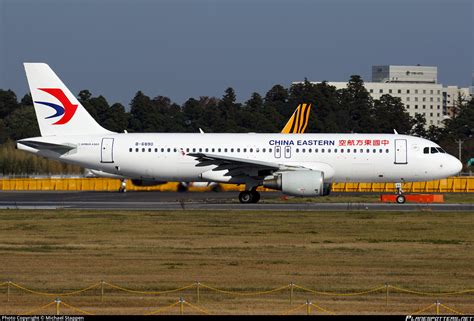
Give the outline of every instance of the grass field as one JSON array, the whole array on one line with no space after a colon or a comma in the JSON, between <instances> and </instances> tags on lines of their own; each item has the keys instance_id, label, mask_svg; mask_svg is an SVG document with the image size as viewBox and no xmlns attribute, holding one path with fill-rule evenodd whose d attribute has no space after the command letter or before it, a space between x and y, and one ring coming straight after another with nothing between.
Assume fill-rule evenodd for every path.
<instances>
[{"instance_id":1,"label":"grass field","mask_svg":"<svg viewBox=\"0 0 474 321\"><path fill-rule=\"evenodd\" d=\"M474 212L411 212L389 213L367 212L328 212L172 211L128 212L53 210L2 210L0 214L0 283L10 280L26 287L45 292L60 292L83 288L102 280L135 290L163 290L189 285L196 281L230 291L263 291L287 285L291 282L315 290L346 293L361 291L388 284L411 290L433 292L447 292L474 288ZM216 314L277 314L303 304L307 298L317 305L338 314L394 313L405 314L412 313L439 300L445 305L465 313L474 313L474 292L450 296L424 296L390 290L387 307L384 290L360 296L341 296L314 294L300 290L294 291L294 304L290 306L288 289L270 294L248 297L225 294L201 288L199 305L195 289L163 295L147 295L122 292L106 286L104 302L100 302L100 288L62 299L68 304L96 314L143 314L176 302L180 296L194 305ZM23 313L52 301L56 297L38 296L14 288L10 289L10 302L7 302L7 290L4 285L0 290L0 314ZM178 313L180 309L176 306L166 313ZM53 313L55 308L51 306L44 312ZM185 306L185 313L191 313L190 307ZM306 312L304 307L295 314Z\"/></svg>"}]
</instances>

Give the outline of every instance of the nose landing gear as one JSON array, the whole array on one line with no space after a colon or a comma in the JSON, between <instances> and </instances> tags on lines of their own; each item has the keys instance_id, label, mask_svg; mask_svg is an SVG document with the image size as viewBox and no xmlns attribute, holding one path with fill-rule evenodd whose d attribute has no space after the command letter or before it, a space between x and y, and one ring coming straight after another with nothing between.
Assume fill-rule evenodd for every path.
<instances>
[{"instance_id":1,"label":"nose landing gear","mask_svg":"<svg viewBox=\"0 0 474 321\"><path fill-rule=\"evenodd\" d=\"M403 193L402 187L402 183L396 183L395 185L397 197L396 195L396 201L398 204L402 204L406 202L406 198Z\"/></svg>"}]
</instances>

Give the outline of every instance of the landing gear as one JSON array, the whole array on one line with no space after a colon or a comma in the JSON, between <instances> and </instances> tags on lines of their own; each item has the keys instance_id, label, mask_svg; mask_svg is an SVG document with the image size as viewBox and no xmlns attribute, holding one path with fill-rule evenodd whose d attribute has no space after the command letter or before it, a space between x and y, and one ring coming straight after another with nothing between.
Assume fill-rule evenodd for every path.
<instances>
[{"instance_id":1,"label":"landing gear","mask_svg":"<svg viewBox=\"0 0 474 321\"><path fill-rule=\"evenodd\" d=\"M395 185L397 197L396 195L396 201L398 204L402 204L406 202L406 199L404 195L403 196L402 183L396 183Z\"/></svg>"},{"instance_id":2,"label":"landing gear","mask_svg":"<svg viewBox=\"0 0 474 321\"><path fill-rule=\"evenodd\" d=\"M125 193L126 191L126 181L125 179L121 179L121 183L119 188L119 192L121 193Z\"/></svg>"},{"instance_id":3,"label":"landing gear","mask_svg":"<svg viewBox=\"0 0 474 321\"><path fill-rule=\"evenodd\" d=\"M239 194L239 201L244 204L257 203L260 199L260 193L256 191L244 191Z\"/></svg>"},{"instance_id":4,"label":"landing gear","mask_svg":"<svg viewBox=\"0 0 474 321\"><path fill-rule=\"evenodd\" d=\"M402 204L406 202L406 199L404 195L403 194L399 194L398 196L397 194L396 201L398 204Z\"/></svg>"}]
</instances>

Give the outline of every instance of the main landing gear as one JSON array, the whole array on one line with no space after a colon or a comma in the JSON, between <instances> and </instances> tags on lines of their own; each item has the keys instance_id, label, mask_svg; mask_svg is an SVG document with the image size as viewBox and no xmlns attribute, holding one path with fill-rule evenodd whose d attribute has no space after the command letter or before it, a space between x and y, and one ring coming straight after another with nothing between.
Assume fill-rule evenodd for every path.
<instances>
[{"instance_id":1,"label":"main landing gear","mask_svg":"<svg viewBox=\"0 0 474 321\"><path fill-rule=\"evenodd\" d=\"M239 201L244 204L255 203L257 203L260 199L260 193L256 191L244 191L239 194Z\"/></svg>"}]
</instances>

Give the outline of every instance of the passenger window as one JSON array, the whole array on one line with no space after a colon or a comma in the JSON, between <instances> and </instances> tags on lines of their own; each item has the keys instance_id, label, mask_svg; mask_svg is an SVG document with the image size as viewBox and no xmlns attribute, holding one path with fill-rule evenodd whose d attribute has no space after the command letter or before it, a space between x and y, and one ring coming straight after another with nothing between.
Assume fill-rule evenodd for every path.
<instances>
[{"instance_id":1,"label":"passenger window","mask_svg":"<svg viewBox=\"0 0 474 321\"><path fill-rule=\"evenodd\" d=\"M142 152L145 152L145 148L142 148Z\"/></svg>"},{"instance_id":2,"label":"passenger window","mask_svg":"<svg viewBox=\"0 0 474 321\"><path fill-rule=\"evenodd\" d=\"M240 153L240 148L237 148L237 152Z\"/></svg>"},{"instance_id":3,"label":"passenger window","mask_svg":"<svg viewBox=\"0 0 474 321\"><path fill-rule=\"evenodd\" d=\"M221 152L221 148L218 148L217 151L220 152Z\"/></svg>"},{"instance_id":4,"label":"passenger window","mask_svg":"<svg viewBox=\"0 0 474 321\"><path fill-rule=\"evenodd\" d=\"M350 153L351 150L349 149L347 149L347 153Z\"/></svg>"},{"instance_id":5,"label":"passenger window","mask_svg":"<svg viewBox=\"0 0 474 321\"><path fill-rule=\"evenodd\" d=\"M344 153L344 149L342 147L341 149L341 153Z\"/></svg>"},{"instance_id":6,"label":"passenger window","mask_svg":"<svg viewBox=\"0 0 474 321\"><path fill-rule=\"evenodd\" d=\"M315 153L318 153L318 148L316 148L315 151Z\"/></svg>"},{"instance_id":7,"label":"passenger window","mask_svg":"<svg viewBox=\"0 0 474 321\"><path fill-rule=\"evenodd\" d=\"M265 147L264 149L263 147L262 152L265 153L266 151Z\"/></svg>"},{"instance_id":8,"label":"passenger window","mask_svg":"<svg viewBox=\"0 0 474 321\"><path fill-rule=\"evenodd\" d=\"M373 149L373 153L376 153L376 149Z\"/></svg>"},{"instance_id":9,"label":"passenger window","mask_svg":"<svg viewBox=\"0 0 474 321\"><path fill-rule=\"evenodd\" d=\"M250 148L249 151L251 154L253 152L253 148Z\"/></svg>"},{"instance_id":10,"label":"passenger window","mask_svg":"<svg viewBox=\"0 0 474 321\"><path fill-rule=\"evenodd\" d=\"M334 152L337 153L337 149L338 148L334 149Z\"/></svg>"},{"instance_id":11,"label":"passenger window","mask_svg":"<svg viewBox=\"0 0 474 321\"><path fill-rule=\"evenodd\" d=\"M158 152L158 148L155 148L154 151L157 152Z\"/></svg>"},{"instance_id":12,"label":"passenger window","mask_svg":"<svg viewBox=\"0 0 474 321\"><path fill-rule=\"evenodd\" d=\"M215 152L215 148L212 148L212 152Z\"/></svg>"},{"instance_id":13,"label":"passenger window","mask_svg":"<svg viewBox=\"0 0 474 321\"><path fill-rule=\"evenodd\" d=\"M129 152L132 152L133 149L131 148L129 148Z\"/></svg>"},{"instance_id":14,"label":"passenger window","mask_svg":"<svg viewBox=\"0 0 474 321\"><path fill-rule=\"evenodd\" d=\"M174 152L177 152L177 148L174 148Z\"/></svg>"},{"instance_id":15,"label":"passenger window","mask_svg":"<svg viewBox=\"0 0 474 321\"><path fill-rule=\"evenodd\" d=\"M196 152L196 148L191 149L193 150L193 153Z\"/></svg>"},{"instance_id":16,"label":"passenger window","mask_svg":"<svg viewBox=\"0 0 474 321\"><path fill-rule=\"evenodd\" d=\"M386 153L389 153L389 149L386 149Z\"/></svg>"},{"instance_id":17,"label":"passenger window","mask_svg":"<svg viewBox=\"0 0 474 321\"><path fill-rule=\"evenodd\" d=\"M243 152L246 153L247 151L246 147L245 149L244 147Z\"/></svg>"},{"instance_id":18,"label":"passenger window","mask_svg":"<svg viewBox=\"0 0 474 321\"><path fill-rule=\"evenodd\" d=\"M202 152L202 148L199 148L199 152Z\"/></svg>"},{"instance_id":19,"label":"passenger window","mask_svg":"<svg viewBox=\"0 0 474 321\"><path fill-rule=\"evenodd\" d=\"M431 154L438 153L438 151L435 147L431 147Z\"/></svg>"},{"instance_id":20,"label":"passenger window","mask_svg":"<svg viewBox=\"0 0 474 321\"><path fill-rule=\"evenodd\" d=\"M312 151L312 149L310 147L308 150L308 153L311 153Z\"/></svg>"},{"instance_id":21,"label":"passenger window","mask_svg":"<svg viewBox=\"0 0 474 321\"><path fill-rule=\"evenodd\" d=\"M324 153L325 151L325 149L323 147L321 150L321 153Z\"/></svg>"},{"instance_id":22,"label":"passenger window","mask_svg":"<svg viewBox=\"0 0 474 321\"><path fill-rule=\"evenodd\" d=\"M299 149L297 147L296 152L297 153L299 153Z\"/></svg>"},{"instance_id":23,"label":"passenger window","mask_svg":"<svg viewBox=\"0 0 474 321\"><path fill-rule=\"evenodd\" d=\"M233 154L234 150L233 147L232 149L231 147L230 152L232 152Z\"/></svg>"},{"instance_id":24,"label":"passenger window","mask_svg":"<svg viewBox=\"0 0 474 321\"><path fill-rule=\"evenodd\" d=\"M363 149L360 149L360 153L363 153Z\"/></svg>"},{"instance_id":25,"label":"passenger window","mask_svg":"<svg viewBox=\"0 0 474 321\"><path fill-rule=\"evenodd\" d=\"M366 152L369 153L370 153L370 149L367 149Z\"/></svg>"},{"instance_id":26,"label":"passenger window","mask_svg":"<svg viewBox=\"0 0 474 321\"><path fill-rule=\"evenodd\" d=\"M207 147L205 150L206 154L209 150Z\"/></svg>"},{"instance_id":27,"label":"passenger window","mask_svg":"<svg viewBox=\"0 0 474 321\"><path fill-rule=\"evenodd\" d=\"M148 152L151 152L153 150L150 148L149 147Z\"/></svg>"},{"instance_id":28,"label":"passenger window","mask_svg":"<svg viewBox=\"0 0 474 321\"><path fill-rule=\"evenodd\" d=\"M328 153L331 153L331 149L328 149Z\"/></svg>"},{"instance_id":29,"label":"passenger window","mask_svg":"<svg viewBox=\"0 0 474 321\"><path fill-rule=\"evenodd\" d=\"M382 153L384 151L381 149L379 149L379 153Z\"/></svg>"},{"instance_id":30,"label":"passenger window","mask_svg":"<svg viewBox=\"0 0 474 321\"><path fill-rule=\"evenodd\" d=\"M272 153L272 148L269 148L269 152Z\"/></svg>"}]
</instances>

